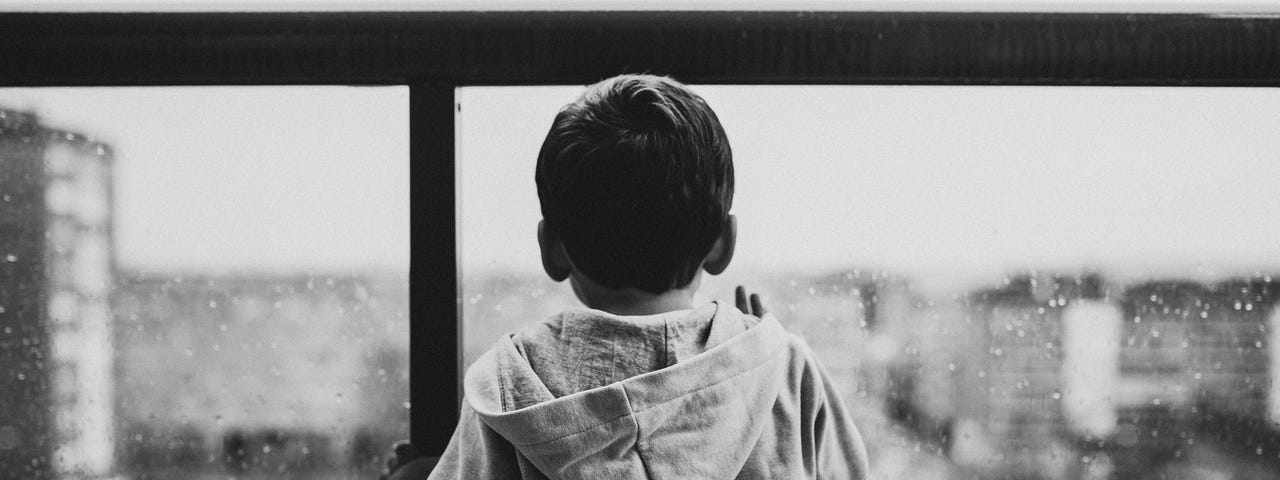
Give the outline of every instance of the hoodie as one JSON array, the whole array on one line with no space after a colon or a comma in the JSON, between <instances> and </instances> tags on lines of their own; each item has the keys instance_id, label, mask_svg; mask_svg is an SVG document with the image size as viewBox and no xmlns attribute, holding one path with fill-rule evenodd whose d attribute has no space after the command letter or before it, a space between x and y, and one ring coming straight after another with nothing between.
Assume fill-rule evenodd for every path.
<instances>
[{"instance_id":1,"label":"hoodie","mask_svg":"<svg viewBox=\"0 0 1280 480\"><path fill-rule=\"evenodd\" d=\"M776 478L869 479L864 444L828 374L801 339L785 331L771 315L761 320L717 302L698 309L648 316L619 316L596 310L568 311L503 338L468 369L464 382L464 399L458 427L429 479L763 479Z\"/></svg>"}]
</instances>

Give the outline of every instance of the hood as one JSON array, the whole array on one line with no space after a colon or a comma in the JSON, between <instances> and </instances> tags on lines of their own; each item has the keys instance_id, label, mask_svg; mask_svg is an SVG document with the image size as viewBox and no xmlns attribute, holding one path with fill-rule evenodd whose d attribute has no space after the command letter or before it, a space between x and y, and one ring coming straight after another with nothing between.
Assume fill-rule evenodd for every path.
<instances>
[{"instance_id":1,"label":"hood","mask_svg":"<svg viewBox=\"0 0 1280 480\"><path fill-rule=\"evenodd\" d=\"M510 336L505 336L469 369L464 380L465 399L483 423L506 439L547 477L559 479L596 478L732 478L741 468L753 448L770 425L771 413L790 372L787 353L789 334L771 317L758 321L734 308L714 303L686 314L710 318L710 328L703 352L671 366L599 387L555 398ZM599 311L584 311L574 315L595 315L617 321L617 317Z\"/></svg>"}]
</instances>

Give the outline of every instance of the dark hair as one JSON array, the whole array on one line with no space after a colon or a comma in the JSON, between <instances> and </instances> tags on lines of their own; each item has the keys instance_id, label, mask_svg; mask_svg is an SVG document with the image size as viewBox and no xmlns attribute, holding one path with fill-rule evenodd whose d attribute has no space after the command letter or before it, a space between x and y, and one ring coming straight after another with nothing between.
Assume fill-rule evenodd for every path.
<instances>
[{"instance_id":1,"label":"dark hair","mask_svg":"<svg viewBox=\"0 0 1280 480\"><path fill-rule=\"evenodd\" d=\"M734 181L731 149L720 122L705 100L671 78L647 75L621 75L592 85L575 101L560 109L539 153L535 176L544 219L559 235L574 266L593 281L609 288L633 287L653 294L689 285L725 225L732 202Z\"/></svg>"}]
</instances>

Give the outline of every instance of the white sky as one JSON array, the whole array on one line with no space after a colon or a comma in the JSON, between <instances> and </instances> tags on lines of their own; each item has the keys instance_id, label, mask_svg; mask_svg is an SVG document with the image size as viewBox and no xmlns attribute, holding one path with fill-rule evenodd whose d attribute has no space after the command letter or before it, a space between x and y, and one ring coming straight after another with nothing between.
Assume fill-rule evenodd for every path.
<instances>
[{"instance_id":1,"label":"white sky","mask_svg":"<svg viewBox=\"0 0 1280 480\"><path fill-rule=\"evenodd\" d=\"M991 281L1010 270L1098 268L1114 276L1171 275L1208 278L1280 267L1280 217L1269 212L1280 193L1280 89L1057 87L829 87L698 86L724 122L734 148L738 185L734 213L739 217L741 234L735 270L875 268L928 279ZM94 89L0 89L0 105L38 111L49 124L98 137L116 148L116 252L122 267L168 270L319 269L405 268L409 259L408 92L400 87L181 87ZM579 93L575 87L482 87L462 89L459 130L461 259L464 268L538 271L534 226L540 217L532 176L537 149L556 110Z\"/></svg>"},{"instance_id":2,"label":"white sky","mask_svg":"<svg viewBox=\"0 0 1280 480\"><path fill-rule=\"evenodd\" d=\"M718 113L734 147L738 186L734 209L741 227L735 268L751 270L797 267L807 269L872 268L907 274L926 284L930 278L992 282L1006 272L1022 269L1098 269L1118 277L1164 275L1209 278L1280 267L1280 217L1270 212L1280 194L1280 89L834 86L827 87L697 86ZM538 268L534 228L540 216L532 175L538 147L558 107L574 98L581 87L487 87L463 89L460 131L463 264L473 268L512 266L535 272Z\"/></svg>"},{"instance_id":3,"label":"white sky","mask_svg":"<svg viewBox=\"0 0 1280 480\"><path fill-rule=\"evenodd\" d=\"M351 87L146 87L142 88L0 88L0 107L36 111L48 125L96 137L115 148L115 252L121 267L171 271L292 270L339 270L387 268L406 272L409 258L408 93L404 87L355 88Z\"/></svg>"}]
</instances>

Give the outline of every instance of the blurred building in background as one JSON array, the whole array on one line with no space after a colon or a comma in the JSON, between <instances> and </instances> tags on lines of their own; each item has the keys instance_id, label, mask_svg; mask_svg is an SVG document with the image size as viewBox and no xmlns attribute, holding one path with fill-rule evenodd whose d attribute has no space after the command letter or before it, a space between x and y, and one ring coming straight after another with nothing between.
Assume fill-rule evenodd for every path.
<instances>
[{"instance_id":1,"label":"blurred building in background","mask_svg":"<svg viewBox=\"0 0 1280 480\"><path fill-rule=\"evenodd\" d=\"M77 133L56 130L42 125L34 114L0 109L0 268L0 387L0 472L25 472L24 478L102 478L114 470L113 363L111 300L113 273L111 235L111 148Z\"/></svg>"},{"instance_id":2,"label":"blurred building in background","mask_svg":"<svg viewBox=\"0 0 1280 480\"><path fill-rule=\"evenodd\" d=\"M374 477L391 442L408 438L408 287L406 274L393 272L192 274L115 272L112 241L111 148L82 135L50 128L29 112L0 110L0 472L24 479L127 479L196 478L205 475L325 479Z\"/></svg>"},{"instance_id":3,"label":"blurred building in background","mask_svg":"<svg viewBox=\"0 0 1280 480\"><path fill-rule=\"evenodd\" d=\"M373 478L392 442L408 438L408 290L405 276L391 273L349 274L279 274L253 273L184 275L128 272L119 276L116 296L118 375L117 379L121 471L136 479L181 478L198 474L247 475L287 475L291 478Z\"/></svg>"},{"instance_id":4,"label":"blurred building in background","mask_svg":"<svg viewBox=\"0 0 1280 480\"><path fill-rule=\"evenodd\" d=\"M1068 414L1063 407L1070 376L1064 368L1068 351L1078 349L1064 341L1080 337L1064 337L1064 320L1069 307L1081 299L1084 289L1064 277L1040 274L1011 277L1003 287L972 293L968 299L969 314L974 321L963 362L964 367L956 397L956 415L950 451L957 462L979 471L1023 478L1064 478L1078 457L1070 440ZM1103 365L1090 365L1085 368L1107 368Z\"/></svg>"},{"instance_id":5,"label":"blurred building in background","mask_svg":"<svg viewBox=\"0 0 1280 480\"><path fill-rule=\"evenodd\" d=\"M1098 275L1040 275L1013 276L1000 288L974 292L965 299L964 322L949 321L966 333L946 335L950 347L941 352L960 360L947 366L959 374L937 376L938 366L912 370L894 381L933 383L940 393L912 398L912 409L946 419L952 428L943 434L951 460L984 478L1042 478L1046 479L1171 477L1254 478L1240 468L1274 472L1280 458L1280 429L1275 420L1276 355L1272 350L1275 325L1276 288L1270 278L1230 280L1214 284L1160 280L1124 286L1104 283ZM937 400L950 384L955 390L953 410ZM932 329L925 328L917 341L927 343ZM1255 478L1277 478L1279 473Z\"/></svg>"},{"instance_id":6,"label":"blurred building in background","mask_svg":"<svg viewBox=\"0 0 1280 480\"><path fill-rule=\"evenodd\" d=\"M1149 469L1151 465L1177 461L1195 446L1216 443L1235 446L1269 459L1280 458L1280 432L1268 408L1269 398L1277 373L1272 369L1269 324L1274 316L1277 288L1268 278L1230 280L1210 285L1181 281L1153 281L1129 287L1124 296L1125 316L1121 354L1121 385L1117 392L1118 426L1114 440L1116 464L1122 474L1134 475Z\"/></svg>"}]
</instances>

